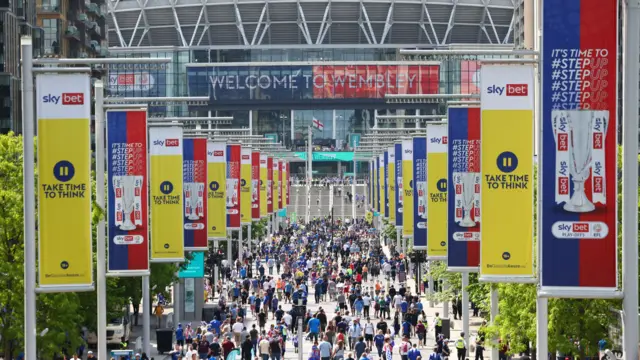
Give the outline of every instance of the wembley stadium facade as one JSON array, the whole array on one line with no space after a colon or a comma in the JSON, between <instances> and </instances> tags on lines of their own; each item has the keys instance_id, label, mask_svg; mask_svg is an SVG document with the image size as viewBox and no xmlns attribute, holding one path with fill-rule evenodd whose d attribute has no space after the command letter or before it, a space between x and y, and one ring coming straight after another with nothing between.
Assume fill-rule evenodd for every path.
<instances>
[{"instance_id":1,"label":"wembley stadium facade","mask_svg":"<svg viewBox=\"0 0 640 360\"><path fill-rule=\"evenodd\" d=\"M210 101L204 104L155 104L149 108L150 116L233 116L230 128L249 127L253 135L266 135L292 149L303 147L307 128L315 118L324 124L324 129L313 138L317 150L345 154L326 156L327 161L314 166L319 172L332 173L348 171L349 151L356 145L360 135L373 125L374 114L406 113L434 114L444 110L437 104L423 104L410 107L386 104L383 95L391 93L477 93L478 58L471 56L434 56L419 64L402 58L399 49L428 49L533 48L533 0L178 0L108 0L110 57L169 57L173 61L166 65L110 65L108 90L112 96L210 96Z\"/></svg>"}]
</instances>

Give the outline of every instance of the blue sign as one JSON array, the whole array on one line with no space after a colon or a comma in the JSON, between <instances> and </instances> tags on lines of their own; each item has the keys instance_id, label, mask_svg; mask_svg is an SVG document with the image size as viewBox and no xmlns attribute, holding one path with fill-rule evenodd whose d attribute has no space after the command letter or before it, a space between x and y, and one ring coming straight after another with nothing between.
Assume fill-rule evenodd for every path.
<instances>
[{"instance_id":1,"label":"blue sign","mask_svg":"<svg viewBox=\"0 0 640 360\"><path fill-rule=\"evenodd\" d=\"M186 260L186 267L184 270L180 270L178 276L180 278L204 278L205 266L204 262L205 258L205 252L191 252L192 260Z\"/></svg>"},{"instance_id":2,"label":"blue sign","mask_svg":"<svg viewBox=\"0 0 640 360\"><path fill-rule=\"evenodd\" d=\"M211 108L226 110L236 110L249 107L253 110L258 109L279 109L284 107L302 109L333 108L353 108L359 104L361 108L386 108L407 105L385 103L385 94L437 94L439 90L439 64L407 66L401 63L377 63L350 65L326 62L314 64L305 63L282 65L265 65L259 66L226 64L222 65L202 64L190 64L187 69L189 96L209 96ZM425 107L434 108L432 103Z\"/></svg>"},{"instance_id":3,"label":"blue sign","mask_svg":"<svg viewBox=\"0 0 640 360\"><path fill-rule=\"evenodd\" d=\"M395 168L396 182L395 196L396 208L395 206L396 215L395 220L396 218L395 226L398 228L402 228L403 224L403 210L402 193L403 189L402 184L402 144L398 143L394 145L395 147L395 162L396 170Z\"/></svg>"},{"instance_id":4,"label":"blue sign","mask_svg":"<svg viewBox=\"0 0 640 360\"><path fill-rule=\"evenodd\" d=\"M426 205L426 183L427 179L426 146L426 137L413 137L413 155L414 159L413 164L414 179L413 180L416 186L414 188L414 198L413 202L414 222L413 249L417 250L427 250Z\"/></svg>"},{"instance_id":5,"label":"blue sign","mask_svg":"<svg viewBox=\"0 0 640 360\"><path fill-rule=\"evenodd\" d=\"M354 133L350 133L349 136L349 145L352 150L360 145L361 135L362 134Z\"/></svg>"}]
</instances>

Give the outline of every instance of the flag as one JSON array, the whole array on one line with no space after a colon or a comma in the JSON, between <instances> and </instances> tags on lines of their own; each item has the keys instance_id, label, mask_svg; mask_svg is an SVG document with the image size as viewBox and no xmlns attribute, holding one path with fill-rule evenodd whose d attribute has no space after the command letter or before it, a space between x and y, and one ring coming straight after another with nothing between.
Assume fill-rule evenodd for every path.
<instances>
[{"instance_id":1,"label":"flag","mask_svg":"<svg viewBox=\"0 0 640 360\"><path fill-rule=\"evenodd\" d=\"M319 130L323 130L324 128L324 127L323 123L314 117L313 120L313 127Z\"/></svg>"}]
</instances>

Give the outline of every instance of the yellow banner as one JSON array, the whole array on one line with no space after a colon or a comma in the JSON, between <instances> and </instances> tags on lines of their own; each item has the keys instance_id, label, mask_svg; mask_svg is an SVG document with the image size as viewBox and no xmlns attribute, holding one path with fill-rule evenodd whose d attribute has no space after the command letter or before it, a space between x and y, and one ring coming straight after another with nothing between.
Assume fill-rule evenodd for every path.
<instances>
[{"instance_id":1,"label":"yellow banner","mask_svg":"<svg viewBox=\"0 0 640 360\"><path fill-rule=\"evenodd\" d=\"M403 199L403 221L402 234L404 238L409 238L413 236L414 232L414 199L413 188L416 184L413 184L413 139L404 139L402 142L402 176L404 196Z\"/></svg>"},{"instance_id":2,"label":"yellow banner","mask_svg":"<svg viewBox=\"0 0 640 360\"><path fill-rule=\"evenodd\" d=\"M427 254L428 259L445 259L447 256L447 239L448 235L447 230L448 213L447 196L447 175L448 171L447 154L447 142L442 139L446 139L448 130L446 125L427 124L427 165L428 169L427 176Z\"/></svg>"},{"instance_id":3,"label":"yellow banner","mask_svg":"<svg viewBox=\"0 0 640 360\"><path fill-rule=\"evenodd\" d=\"M207 153L208 199L207 208L208 214L208 235L209 240L223 240L227 238L226 219L226 196L225 192L226 186L226 143L218 142L207 142Z\"/></svg>"},{"instance_id":4,"label":"yellow banner","mask_svg":"<svg viewBox=\"0 0 640 360\"><path fill-rule=\"evenodd\" d=\"M150 201L151 229L151 262L184 262L184 245L183 186L182 127L171 127L150 127L149 132L150 156L150 191L151 197Z\"/></svg>"},{"instance_id":5,"label":"yellow banner","mask_svg":"<svg viewBox=\"0 0 640 360\"><path fill-rule=\"evenodd\" d=\"M273 211L275 212L279 210L280 210L280 204L279 197L280 193L280 189L279 168L278 170L280 160L274 157L273 162Z\"/></svg>"},{"instance_id":6,"label":"yellow banner","mask_svg":"<svg viewBox=\"0 0 640 360\"><path fill-rule=\"evenodd\" d=\"M395 168L395 147L393 146L388 148L388 156L389 160L388 165L388 178L387 180L389 196L388 194L389 214L389 221L391 224L395 224L396 207L395 198L395 187L396 183Z\"/></svg>"},{"instance_id":7,"label":"yellow banner","mask_svg":"<svg viewBox=\"0 0 640 360\"><path fill-rule=\"evenodd\" d=\"M91 222L91 194L90 167L91 161L90 138L90 88L88 75L72 74L42 74L36 78L38 121L38 205L39 257L39 287L52 290L58 287L77 287L79 291L90 291L93 285L93 268ZM66 93L67 90L75 93Z\"/></svg>"},{"instance_id":8,"label":"yellow banner","mask_svg":"<svg viewBox=\"0 0 640 360\"><path fill-rule=\"evenodd\" d=\"M482 166L482 198L481 259L480 270L481 276L499 276L504 277L533 276L533 152L533 112L529 110L482 110L482 146L481 150ZM509 129L509 136L504 136L505 129Z\"/></svg>"},{"instance_id":9,"label":"yellow banner","mask_svg":"<svg viewBox=\"0 0 640 360\"><path fill-rule=\"evenodd\" d=\"M240 188L241 193L240 202L240 206L241 224L246 225L251 224L252 220L252 216L251 175L251 156L252 148L247 147L243 147L241 151Z\"/></svg>"},{"instance_id":10,"label":"yellow banner","mask_svg":"<svg viewBox=\"0 0 640 360\"><path fill-rule=\"evenodd\" d=\"M261 217L268 217L267 194L268 172L267 162L268 156L265 154L261 154L260 157L260 213Z\"/></svg>"}]
</instances>

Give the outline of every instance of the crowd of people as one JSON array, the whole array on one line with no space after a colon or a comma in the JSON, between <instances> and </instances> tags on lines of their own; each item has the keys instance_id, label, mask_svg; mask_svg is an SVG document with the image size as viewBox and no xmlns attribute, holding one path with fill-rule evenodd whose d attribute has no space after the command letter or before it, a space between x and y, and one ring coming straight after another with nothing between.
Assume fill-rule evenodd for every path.
<instances>
[{"instance_id":1,"label":"crowd of people","mask_svg":"<svg viewBox=\"0 0 640 360\"><path fill-rule=\"evenodd\" d=\"M408 262L401 254L385 251L379 242L377 232L362 221L348 224L318 218L306 225L292 224L260 242L260 247L243 259L226 265L225 278L215 284L217 296L213 319L196 326L178 324L175 334L176 341L173 359L229 359L229 355L235 354L245 360L283 360L288 343L295 353L303 350L306 360L392 360L395 353L403 360L443 360L450 356L455 345L458 360L464 360L468 346L462 333L457 341L450 341L444 337L441 318L437 315L429 320L419 296L406 286ZM475 345L476 360L482 360L482 339L480 335ZM429 345L427 338L430 332L434 341ZM299 343L300 331L303 344Z\"/></svg>"}]
</instances>

